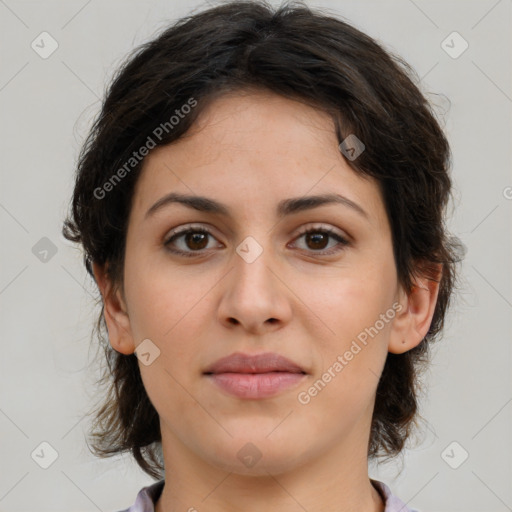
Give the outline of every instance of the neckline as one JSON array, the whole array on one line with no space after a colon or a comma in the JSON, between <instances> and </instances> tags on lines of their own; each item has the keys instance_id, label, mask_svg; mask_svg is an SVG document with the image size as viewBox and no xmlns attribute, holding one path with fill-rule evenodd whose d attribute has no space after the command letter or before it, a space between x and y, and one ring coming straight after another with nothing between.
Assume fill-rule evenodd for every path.
<instances>
[{"instance_id":1,"label":"neckline","mask_svg":"<svg viewBox=\"0 0 512 512\"><path fill-rule=\"evenodd\" d=\"M147 490L147 493L153 504L155 510L156 505L162 494L165 483L165 478L151 485ZM387 507L387 502L388 494L384 483L377 480L370 478L370 483L379 494L384 505L384 512L386 511Z\"/></svg>"}]
</instances>

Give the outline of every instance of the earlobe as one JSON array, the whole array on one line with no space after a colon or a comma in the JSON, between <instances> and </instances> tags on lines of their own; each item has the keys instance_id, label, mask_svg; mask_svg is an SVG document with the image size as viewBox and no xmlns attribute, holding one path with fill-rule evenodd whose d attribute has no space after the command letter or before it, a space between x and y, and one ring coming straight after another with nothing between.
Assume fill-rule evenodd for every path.
<instances>
[{"instance_id":1,"label":"earlobe","mask_svg":"<svg viewBox=\"0 0 512 512\"><path fill-rule=\"evenodd\" d=\"M402 307L395 317L389 342L388 351L392 353L398 354L406 352L417 346L425 337L430 327L434 314L438 296L440 282L442 274L442 264L436 265L436 271L435 275L427 277L417 277L414 281L411 291L407 294L402 290L400 303Z\"/></svg>"},{"instance_id":2,"label":"earlobe","mask_svg":"<svg viewBox=\"0 0 512 512\"><path fill-rule=\"evenodd\" d=\"M95 279L103 299L105 321L107 325L109 340L112 348L121 353L127 355L134 353L136 347L132 335L130 322L125 301L119 289L114 290L113 284L107 274L105 268L95 263L92 264Z\"/></svg>"}]
</instances>

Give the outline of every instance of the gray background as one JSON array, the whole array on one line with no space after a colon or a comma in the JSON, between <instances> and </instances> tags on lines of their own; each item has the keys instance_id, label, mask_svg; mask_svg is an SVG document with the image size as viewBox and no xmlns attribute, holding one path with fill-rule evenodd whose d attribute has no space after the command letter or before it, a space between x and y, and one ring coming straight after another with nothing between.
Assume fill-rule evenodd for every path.
<instances>
[{"instance_id":1,"label":"gray background","mask_svg":"<svg viewBox=\"0 0 512 512\"><path fill-rule=\"evenodd\" d=\"M84 417L95 397L94 368L87 366L94 352L89 350L89 335L97 310L94 305L95 290L82 265L80 252L61 237L61 224L67 210L77 155L112 72L128 51L201 3L178 1L44 1L0 0L0 145L0 224L2 229L0 284L2 355L0 363L0 511L113 511L132 505L139 488L152 482L127 456L103 461L90 454L83 438L90 419ZM331 9L403 56L422 76L422 87L434 103L452 144L456 189L450 228L468 246L460 289L427 378L428 394L423 400L424 432L420 445L405 452L403 459L371 470L371 476L384 480L402 500L424 512L494 512L512 510L511 261L512 178L511 173L511 0L452 1L326 1L309 3ZM56 51L44 60L30 45L45 30L59 43ZM457 59L447 54L441 43L456 30L470 46ZM40 467L51 452L39 443L48 442L59 456L47 470ZM463 42L450 36L447 42L457 54ZM50 239L57 253L43 253L49 242L42 237ZM464 449L470 456L461 465Z\"/></svg>"}]
</instances>

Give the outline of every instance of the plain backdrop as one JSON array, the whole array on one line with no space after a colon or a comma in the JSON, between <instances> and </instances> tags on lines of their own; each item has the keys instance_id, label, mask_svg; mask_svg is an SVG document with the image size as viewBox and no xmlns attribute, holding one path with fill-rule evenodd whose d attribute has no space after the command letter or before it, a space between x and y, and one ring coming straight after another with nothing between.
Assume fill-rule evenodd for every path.
<instances>
[{"instance_id":1,"label":"plain backdrop","mask_svg":"<svg viewBox=\"0 0 512 512\"><path fill-rule=\"evenodd\" d=\"M152 482L127 456L98 460L88 450L84 440L89 420L84 417L97 393L93 387L94 369L88 366L95 351L90 350L90 332L98 311L94 304L95 289L83 266L80 251L62 238L61 228L72 190L76 159L113 71L132 48L150 39L176 19L206 3L163 0L89 0L47 1L0 0L0 168L1 172L0 205L1 244L0 291L1 344L0 371L0 512L42 511L117 511L132 504L140 488ZM402 500L424 512L495 512L512 510L511 234L512 230L511 119L511 8L511 0L449 1L404 0L386 1L326 0L309 4L322 7L346 19L407 60L421 77L421 87L433 102L452 145L455 196L449 227L464 243L468 251L462 268L461 286L448 319L445 336L437 346L427 380L428 394L422 402L423 430L419 444L406 451L400 460L370 469L371 476L385 481ZM58 44L57 50L45 58L40 54ZM53 460L46 470L40 465Z\"/></svg>"}]
</instances>

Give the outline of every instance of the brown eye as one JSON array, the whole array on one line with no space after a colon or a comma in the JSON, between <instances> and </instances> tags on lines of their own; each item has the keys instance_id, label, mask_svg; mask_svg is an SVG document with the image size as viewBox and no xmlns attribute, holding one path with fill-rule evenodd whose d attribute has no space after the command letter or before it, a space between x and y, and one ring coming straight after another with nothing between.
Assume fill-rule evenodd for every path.
<instances>
[{"instance_id":1,"label":"brown eye","mask_svg":"<svg viewBox=\"0 0 512 512\"><path fill-rule=\"evenodd\" d=\"M207 230L203 228L188 228L173 234L164 243L165 248L173 253L188 256L192 256L199 255L204 252L208 247L209 238L214 238L212 234Z\"/></svg>"},{"instance_id":2,"label":"brown eye","mask_svg":"<svg viewBox=\"0 0 512 512\"><path fill-rule=\"evenodd\" d=\"M308 247L314 250L320 250L324 249L327 245L329 241L329 236L324 233L318 232L310 232L305 235L306 244L308 244Z\"/></svg>"},{"instance_id":3,"label":"brown eye","mask_svg":"<svg viewBox=\"0 0 512 512\"><path fill-rule=\"evenodd\" d=\"M185 234L184 241L187 247L191 249L198 250L204 249L207 245L208 239L208 234L201 232L190 232Z\"/></svg>"},{"instance_id":4,"label":"brown eye","mask_svg":"<svg viewBox=\"0 0 512 512\"><path fill-rule=\"evenodd\" d=\"M172 253L184 256L200 256L207 253L209 238L215 238L209 231L203 228L189 228L172 234L164 243L165 248ZM342 236L330 229L321 228L316 228L305 231L296 238L298 239L305 238L305 247L300 248L320 256L334 254L342 250L350 243ZM328 248L331 241L338 242Z\"/></svg>"},{"instance_id":5,"label":"brown eye","mask_svg":"<svg viewBox=\"0 0 512 512\"><path fill-rule=\"evenodd\" d=\"M344 247L349 245L349 241L331 229L319 228L315 228L304 231L296 238L299 239L304 238L305 244L305 250L322 255L331 255L343 250ZM338 242L326 250L328 246L331 239Z\"/></svg>"}]
</instances>

